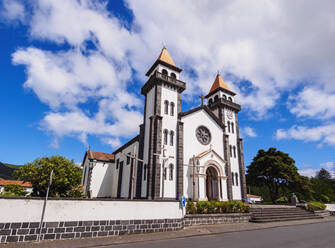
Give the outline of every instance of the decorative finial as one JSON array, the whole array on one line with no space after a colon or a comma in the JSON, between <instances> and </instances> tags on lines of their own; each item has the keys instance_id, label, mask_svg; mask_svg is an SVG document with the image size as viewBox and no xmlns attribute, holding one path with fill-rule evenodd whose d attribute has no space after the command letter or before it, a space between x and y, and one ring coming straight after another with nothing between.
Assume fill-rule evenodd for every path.
<instances>
[{"instance_id":1,"label":"decorative finial","mask_svg":"<svg viewBox=\"0 0 335 248\"><path fill-rule=\"evenodd\" d=\"M218 69L217 74L218 75L220 75L220 71Z\"/></svg>"},{"instance_id":2,"label":"decorative finial","mask_svg":"<svg viewBox=\"0 0 335 248\"><path fill-rule=\"evenodd\" d=\"M163 49L167 49L166 48L164 41L162 41Z\"/></svg>"}]
</instances>

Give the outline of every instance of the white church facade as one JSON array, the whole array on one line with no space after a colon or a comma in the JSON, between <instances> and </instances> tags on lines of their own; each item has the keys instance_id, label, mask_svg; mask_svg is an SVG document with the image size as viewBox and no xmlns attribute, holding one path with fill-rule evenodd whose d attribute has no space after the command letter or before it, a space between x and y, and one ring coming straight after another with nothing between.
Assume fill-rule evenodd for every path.
<instances>
[{"instance_id":1,"label":"white church facade","mask_svg":"<svg viewBox=\"0 0 335 248\"><path fill-rule=\"evenodd\" d=\"M166 49L164 47L158 58L146 74L148 81L142 86L141 93L145 96L144 118L140 128L139 135L112 153L104 153L87 150L83 162L83 172L82 183L84 187L84 192L91 197L154 199L176 200L185 195L186 199L201 200L239 200L246 201L247 197L242 140L239 136L238 113L241 109L240 105L235 102L235 94L228 87L219 74L217 76L208 94L204 97L206 102L197 107L185 112L181 111L182 92L186 89L186 83L180 80L181 69L177 67Z\"/></svg>"}]
</instances>

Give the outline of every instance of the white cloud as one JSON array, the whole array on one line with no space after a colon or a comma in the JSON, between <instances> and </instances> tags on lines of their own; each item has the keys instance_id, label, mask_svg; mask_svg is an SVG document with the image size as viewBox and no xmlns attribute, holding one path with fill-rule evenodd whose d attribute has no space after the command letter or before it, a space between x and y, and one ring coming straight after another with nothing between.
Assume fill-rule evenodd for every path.
<instances>
[{"instance_id":1,"label":"white cloud","mask_svg":"<svg viewBox=\"0 0 335 248\"><path fill-rule=\"evenodd\" d=\"M321 142L321 144L326 143L335 146L335 124L330 124L321 126L314 127L298 126L294 126L287 130L282 129L278 129L276 132L276 138L279 139L293 139L305 141Z\"/></svg>"},{"instance_id":2,"label":"white cloud","mask_svg":"<svg viewBox=\"0 0 335 248\"><path fill-rule=\"evenodd\" d=\"M296 96L291 96L291 101L289 105L290 111L295 114L299 117L307 117L319 119L327 119L335 117L335 94L332 94L323 90L318 89L310 87L311 88L305 88Z\"/></svg>"},{"instance_id":3,"label":"white cloud","mask_svg":"<svg viewBox=\"0 0 335 248\"><path fill-rule=\"evenodd\" d=\"M315 177L316 175L320 170L322 168L326 169L330 173L333 178L335 178L335 163L333 162L324 162L326 163L322 163L317 167L319 168L311 168L299 169L299 173L302 175L310 177Z\"/></svg>"},{"instance_id":4,"label":"white cloud","mask_svg":"<svg viewBox=\"0 0 335 248\"><path fill-rule=\"evenodd\" d=\"M257 119L263 118L278 102L283 92L290 92L300 86L305 84L305 91L300 92L292 112L298 116L314 117L322 113L329 118L334 117L334 110L330 107L331 94L335 89L335 57L333 53L335 44L329 41L335 39L335 31L333 10L335 6L335 1L312 2L298 1L268 1L264 0L250 1L239 0L213 1L158 1L148 0L126 1L134 16L134 23L130 30L125 29L119 20L106 10L106 2L87 0L67 0L61 1L37 0L32 2L33 8L29 22L29 30L32 38L60 44L66 43L71 47L62 51L47 51L32 47L18 50L13 56L13 62L27 66L27 78L25 87L32 89L41 101L49 105L52 111L45 116L41 126L58 137L73 135L84 141L89 134L106 136L114 141L106 143L117 144L118 139L133 134L140 121L139 107L141 104L138 96L127 92L133 69L137 77L144 82L144 74L154 61L161 48L162 42L166 44L170 53L179 67L186 69L182 76L187 83L185 99L190 99L201 92L207 93L214 79L216 71L220 70L230 87L238 93L238 101ZM308 131L318 137L313 139L335 144L335 133L322 126L320 131L305 127L302 131L293 126L289 131L277 130L277 137L299 138L295 133ZM315 108L307 99L310 85L317 89L323 89L323 97L329 97L329 101ZM98 101L99 109L92 114L80 105L91 100ZM61 130L51 122L57 123L65 118L70 124L79 122L81 126L67 127ZM128 116L129 111L133 124L124 120L117 115ZM88 49L87 42L91 42L96 47L94 51ZM190 68L196 73L196 79L187 73ZM248 87L241 83L244 79L251 83ZM72 123L68 117L78 118ZM94 126L101 128L98 132ZM107 109L107 105L114 110Z\"/></svg>"},{"instance_id":5,"label":"white cloud","mask_svg":"<svg viewBox=\"0 0 335 248\"><path fill-rule=\"evenodd\" d=\"M253 137L251 138L257 137L257 134L253 128L246 126L248 127L240 128L241 136L241 137L245 138L246 137Z\"/></svg>"},{"instance_id":6,"label":"white cloud","mask_svg":"<svg viewBox=\"0 0 335 248\"><path fill-rule=\"evenodd\" d=\"M18 1L14 0L3 0L2 3L3 8L0 14L8 21L14 21L18 20L22 22L24 21L25 16L25 12L24 5Z\"/></svg>"},{"instance_id":7,"label":"white cloud","mask_svg":"<svg viewBox=\"0 0 335 248\"><path fill-rule=\"evenodd\" d=\"M315 169L310 168L306 169L303 169L299 170L299 174L305 176L310 177L314 177L319 170L320 169Z\"/></svg>"}]
</instances>

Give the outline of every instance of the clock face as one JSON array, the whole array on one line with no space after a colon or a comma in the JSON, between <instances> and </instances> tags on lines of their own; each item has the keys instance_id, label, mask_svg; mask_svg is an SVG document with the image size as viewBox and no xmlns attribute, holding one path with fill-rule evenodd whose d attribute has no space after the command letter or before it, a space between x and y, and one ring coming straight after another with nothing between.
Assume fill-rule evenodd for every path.
<instances>
[{"instance_id":1,"label":"clock face","mask_svg":"<svg viewBox=\"0 0 335 248\"><path fill-rule=\"evenodd\" d=\"M196 136L199 142L204 145L208 145L210 143L211 139L211 135L209 129L204 126L199 126L196 131Z\"/></svg>"},{"instance_id":2,"label":"clock face","mask_svg":"<svg viewBox=\"0 0 335 248\"><path fill-rule=\"evenodd\" d=\"M229 110L228 110L226 114L228 119L233 119L233 112Z\"/></svg>"}]
</instances>

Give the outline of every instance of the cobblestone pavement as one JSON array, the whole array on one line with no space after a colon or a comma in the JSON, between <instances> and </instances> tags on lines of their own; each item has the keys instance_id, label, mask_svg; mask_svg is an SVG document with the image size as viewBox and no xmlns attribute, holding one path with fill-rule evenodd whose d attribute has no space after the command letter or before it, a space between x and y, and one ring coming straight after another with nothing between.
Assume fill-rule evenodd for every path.
<instances>
[{"instance_id":1,"label":"cobblestone pavement","mask_svg":"<svg viewBox=\"0 0 335 248\"><path fill-rule=\"evenodd\" d=\"M282 244L289 244L290 238L294 238L294 231L307 235L306 240L310 237L326 235L325 230L329 230L332 234L335 229L335 217L331 216L323 219L296 221L268 223L261 224L257 223L245 223L199 226L193 226L180 231L157 233L143 234L116 236L105 238L73 239L69 240L43 241L38 243L12 243L0 245L1 248L18 248L22 247L27 248L34 247L63 248L67 247L76 248L111 247L117 247L122 244L122 247L181 247L179 246L196 248L200 244L204 247L204 240L211 240L209 247L214 247L215 242L220 243L223 239L227 238L226 242L231 243L231 247L241 247L242 237L248 238L253 233L254 237L254 241L250 241L248 247L271 247L269 246L251 246L252 242L259 242L264 241L268 242L275 241L275 237L282 237L283 241L277 241ZM315 238L308 243L310 244L305 243L301 246L296 242L297 247L335 247L335 240L333 240L332 246L327 246L326 242L331 242L323 237L323 246L313 244L313 240L316 242ZM195 237L203 236L199 240L194 243ZM310 230L314 230L314 236L310 234ZM273 237L272 235L277 233L281 235ZM233 246L236 242L241 246ZM328 237L334 239L333 234ZM238 242L233 238L238 237ZM259 232L259 230L264 230L264 232ZM243 231L243 236L241 233L235 234ZM269 232L269 236L264 234ZM268 231L265 229L274 229ZM286 248L292 246L285 246Z\"/></svg>"}]
</instances>

